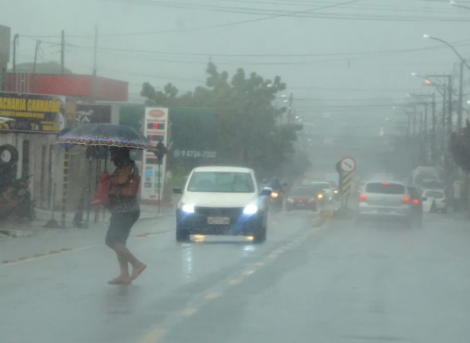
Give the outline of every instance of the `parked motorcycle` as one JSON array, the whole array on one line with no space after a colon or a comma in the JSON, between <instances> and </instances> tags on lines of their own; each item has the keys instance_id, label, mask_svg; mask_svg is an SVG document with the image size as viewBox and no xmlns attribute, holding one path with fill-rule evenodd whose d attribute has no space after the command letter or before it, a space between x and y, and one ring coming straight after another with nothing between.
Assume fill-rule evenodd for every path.
<instances>
[{"instance_id":1,"label":"parked motorcycle","mask_svg":"<svg viewBox=\"0 0 470 343\"><path fill-rule=\"evenodd\" d=\"M35 205L32 199L29 184L31 175L5 183L0 186L0 218L12 217L18 219L26 219L30 221L35 220Z\"/></svg>"}]
</instances>

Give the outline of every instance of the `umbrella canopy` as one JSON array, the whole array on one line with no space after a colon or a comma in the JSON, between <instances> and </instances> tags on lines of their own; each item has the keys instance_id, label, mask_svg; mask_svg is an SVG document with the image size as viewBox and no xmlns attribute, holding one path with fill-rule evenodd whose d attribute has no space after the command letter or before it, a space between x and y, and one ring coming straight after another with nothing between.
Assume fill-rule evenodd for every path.
<instances>
[{"instance_id":1,"label":"umbrella canopy","mask_svg":"<svg viewBox=\"0 0 470 343\"><path fill-rule=\"evenodd\" d=\"M65 134L58 137L58 143L67 144L93 146L107 146L126 147L132 149L136 149L155 150L155 147L143 134L128 126L108 124L84 124L77 126Z\"/></svg>"}]
</instances>

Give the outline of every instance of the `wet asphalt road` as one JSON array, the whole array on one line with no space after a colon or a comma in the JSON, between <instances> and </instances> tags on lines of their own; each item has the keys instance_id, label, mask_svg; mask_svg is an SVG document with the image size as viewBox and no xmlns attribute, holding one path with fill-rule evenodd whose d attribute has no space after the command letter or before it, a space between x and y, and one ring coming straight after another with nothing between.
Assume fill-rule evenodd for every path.
<instances>
[{"instance_id":1,"label":"wet asphalt road","mask_svg":"<svg viewBox=\"0 0 470 343\"><path fill-rule=\"evenodd\" d=\"M130 239L129 246L150 267L130 286L108 286L105 281L117 275L117 265L111 252L100 241L93 245L84 245L69 252L0 266L0 341L7 343L115 343L194 342L198 343L355 342L470 342L470 336L470 226L443 216L433 215L426 218L423 228L408 229L398 226L367 225L356 228L349 222L331 222L319 228L312 228L312 214L298 212L272 217L266 244L256 245L242 238L210 237L191 244L176 244L172 233ZM158 225L149 221L148 226Z\"/></svg>"}]
</instances>

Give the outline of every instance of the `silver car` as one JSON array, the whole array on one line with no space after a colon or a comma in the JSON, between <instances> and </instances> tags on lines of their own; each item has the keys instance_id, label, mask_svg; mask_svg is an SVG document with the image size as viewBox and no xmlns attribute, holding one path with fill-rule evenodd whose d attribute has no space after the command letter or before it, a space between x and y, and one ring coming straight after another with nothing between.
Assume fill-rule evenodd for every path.
<instances>
[{"instance_id":1,"label":"silver car","mask_svg":"<svg viewBox=\"0 0 470 343\"><path fill-rule=\"evenodd\" d=\"M414 215L418 210L414 208L419 205L420 199L416 199L410 192L408 188L401 182L397 181L367 181L363 187L359 195L358 203L357 222L363 219L398 220L402 222L407 226L411 226L412 220Z\"/></svg>"}]
</instances>

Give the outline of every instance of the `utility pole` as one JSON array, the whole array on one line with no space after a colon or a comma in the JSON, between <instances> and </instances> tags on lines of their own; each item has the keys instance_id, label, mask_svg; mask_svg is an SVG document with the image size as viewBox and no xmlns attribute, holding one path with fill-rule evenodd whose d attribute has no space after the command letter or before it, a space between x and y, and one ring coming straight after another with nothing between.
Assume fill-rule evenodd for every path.
<instances>
[{"instance_id":1,"label":"utility pole","mask_svg":"<svg viewBox=\"0 0 470 343\"><path fill-rule=\"evenodd\" d=\"M424 119L423 148L423 160L427 165L428 161L429 154L428 139L428 103L424 101Z\"/></svg>"},{"instance_id":2,"label":"utility pole","mask_svg":"<svg viewBox=\"0 0 470 343\"><path fill-rule=\"evenodd\" d=\"M13 80L12 84L13 92L17 92L17 82L16 77L17 79L16 70L16 56L17 52L16 51L17 41L19 37L19 33L14 35L13 44Z\"/></svg>"},{"instance_id":3,"label":"utility pole","mask_svg":"<svg viewBox=\"0 0 470 343\"><path fill-rule=\"evenodd\" d=\"M447 117L448 123L448 131L449 139L452 132L453 127L452 118L452 113L453 109L452 102L453 82L452 78L453 77L449 76L448 85L448 119Z\"/></svg>"},{"instance_id":4,"label":"utility pole","mask_svg":"<svg viewBox=\"0 0 470 343\"><path fill-rule=\"evenodd\" d=\"M37 61L38 51L41 43L42 42L38 40L36 44L34 59L32 75L33 80L32 91L31 93L35 93L35 87L36 69Z\"/></svg>"},{"instance_id":5,"label":"utility pole","mask_svg":"<svg viewBox=\"0 0 470 343\"><path fill-rule=\"evenodd\" d=\"M65 34L63 29L61 32L61 74L63 75L65 72Z\"/></svg>"},{"instance_id":6,"label":"utility pole","mask_svg":"<svg viewBox=\"0 0 470 343\"><path fill-rule=\"evenodd\" d=\"M435 93L432 93L432 132L431 153L431 157L433 165L435 165L437 161L435 160L437 159L436 146L437 139L436 132L436 110Z\"/></svg>"},{"instance_id":7,"label":"utility pole","mask_svg":"<svg viewBox=\"0 0 470 343\"><path fill-rule=\"evenodd\" d=\"M97 52L98 32L98 27L95 27L95 31L94 48L94 61L93 70L92 89L92 103L95 103L97 96Z\"/></svg>"},{"instance_id":8,"label":"utility pole","mask_svg":"<svg viewBox=\"0 0 470 343\"><path fill-rule=\"evenodd\" d=\"M460 133L462 129L462 125L463 103L463 93L464 73L464 65L465 61L461 59L460 65L459 86L459 97L458 101L459 101L458 115L457 132Z\"/></svg>"}]
</instances>

